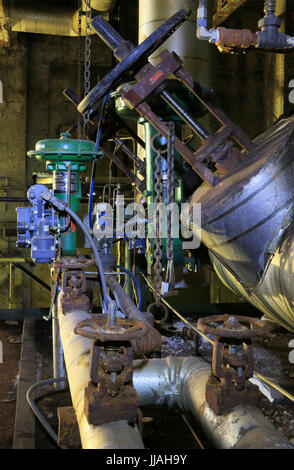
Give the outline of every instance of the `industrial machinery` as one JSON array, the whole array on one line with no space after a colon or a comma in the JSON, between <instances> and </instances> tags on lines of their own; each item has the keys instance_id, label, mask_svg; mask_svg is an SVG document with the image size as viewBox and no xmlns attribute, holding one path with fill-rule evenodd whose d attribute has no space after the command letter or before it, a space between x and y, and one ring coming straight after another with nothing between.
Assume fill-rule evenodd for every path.
<instances>
[{"instance_id":1,"label":"industrial machinery","mask_svg":"<svg viewBox=\"0 0 294 470\"><path fill-rule=\"evenodd\" d=\"M251 337L269 333L268 322L236 314L202 318L195 330L213 342L213 369L199 357L159 359L151 355L160 351L163 337L155 325L166 320L170 309L169 299L177 295L176 270L178 266L195 267L200 240L207 249L215 270L226 285L287 330L294 332L293 256L294 164L292 156L294 137L294 118L283 119L253 142L215 103L212 90L196 83L175 51L162 48L156 62L149 57L187 21L191 12L181 8L136 47L124 38L100 15L92 19L92 28L111 49L118 64L80 101L71 89L64 92L84 117L89 139L74 139L66 132L58 139L41 140L28 155L46 162L47 170L54 172L52 189L38 183L29 189L28 198L32 206L18 209L18 247L31 247L32 259L37 263L50 263L52 279L52 300L49 317L61 336L55 347L55 378L57 383L68 381L83 448L143 448L141 406L155 404L176 404L196 416L215 446L230 448L293 448L287 439L267 422L258 409L260 389L250 382L254 371ZM107 202L93 206L93 184L97 159L109 157L130 180L136 188L132 214L120 203L122 195L117 187L115 214ZM127 248L145 254L148 275L138 278L118 265L113 248L117 241L128 238ZM257 43L261 47L293 48L293 37L279 34L273 11L267 11ZM205 2L200 2L198 21L202 39L228 47L240 47L240 40L224 40L225 31L207 31ZM81 194L80 173L85 170L87 161L94 163L89 194L88 224L79 217ZM117 280L125 272L132 279L139 298L136 304ZM123 128L144 152L144 159L122 140L119 133ZM82 254L77 247L77 226L92 250ZM140 292L146 280L154 295L154 301L146 305ZM217 131L199 122L204 115L218 124ZM131 161L131 167L116 156L119 147ZM135 131L133 124L137 123L145 132L144 138ZM95 295L99 302L93 305Z\"/></svg>"}]
</instances>

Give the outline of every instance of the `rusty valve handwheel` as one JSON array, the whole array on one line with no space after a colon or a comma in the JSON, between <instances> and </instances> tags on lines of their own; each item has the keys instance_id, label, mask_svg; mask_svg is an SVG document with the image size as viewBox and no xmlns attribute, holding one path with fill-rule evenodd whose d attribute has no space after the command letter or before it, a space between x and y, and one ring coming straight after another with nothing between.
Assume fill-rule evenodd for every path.
<instances>
[{"instance_id":1,"label":"rusty valve handwheel","mask_svg":"<svg viewBox=\"0 0 294 470\"><path fill-rule=\"evenodd\" d=\"M53 263L53 267L56 268L63 270L71 270L84 269L95 266L95 263L93 259L84 257L78 258L77 258L64 257L59 260L58 260Z\"/></svg>"},{"instance_id":2,"label":"rusty valve handwheel","mask_svg":"<svg viewBox=\"0 0 294 470\"><path fill-rule=\"evenodd\" d=\"M113 27L105 20L101 16L97 16L93 19L91 24L93 28L104 42L112 49L119 63L99 82L81 102L78 107L78 111L83 114L87 111L91 112L91 108L95 107L100 105L101 101L107 93L118 86L122 77L130 70L135 71L140 68L148 62L148 58L189 16L191 12L182 9L172 16L140 44L136 47L128 41L125 41Z\"/></svg>"},{"instance_id":3,"label":"rusty valve handwheel","mask_svg":"<svg viewBox=\"0 0 294 470\"><path fill-rule=\"evenodd\" d=\"M220 337L242 339L251 338L268 334L271 328L264 322L257 318L224 314L226 315L213 315L199 319L197 325L200 331L207 334ZM209 326L211 322L222 323L218 326ZM255 326L255 329L251 329L251 326ZM244 323L248 326L245 326L241 323Z\"/></svg>"},{"instance_id":4,"label":"rusty valve handwheel","mask_svg":"<svg viewBox=\"0 0 294 470\"><path fill-rule=\"evenodd\" d=\"M75 326L74 331L75 334L103 342L110 341L130 341L141 338L143 336L148 332L150 326L142 321L127 319L117 318L115 326L108 326L107 324L108 316L106 315L98 319L90 318L80 322ZM84 329L87 327L92 328L92 331Z\"/></svg>"}]
</instances>

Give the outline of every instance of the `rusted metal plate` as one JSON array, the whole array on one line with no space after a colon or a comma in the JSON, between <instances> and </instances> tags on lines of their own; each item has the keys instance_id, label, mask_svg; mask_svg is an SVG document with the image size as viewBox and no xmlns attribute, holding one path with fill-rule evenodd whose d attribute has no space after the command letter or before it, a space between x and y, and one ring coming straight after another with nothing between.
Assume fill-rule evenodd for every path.
<instances>
[{"instance_id":1,"label":"rusted metal plate","mask_svg":"<svg viewBox=\"0 0 294 470\"><path fill-rule=\"evenodd\" d=\"M209 405L217 415L223 415L231 412L235 406L241 405L259 407L261 396L261 394L257 386L247 381L246 386L243 390L232 389L228 389L222 386L220 382L215 377L211 376L209 377L206 387L206 400Z\"/></svg>"},{"instance_id":2,"label":"rusted metal plate","mask_svg":"<svg viewBox=\"0 0 294 470\"><path fill-rule=\"evenodd\" d=\"M135 389L130 385L126 385L122 387L118 395L112 396L107 393L103 390L98 390L96 386L90 382L85 390L85 414L89 423L93 425L100 425L109 422L122 420L126 420L131 424L137 422L138 418L138 398Z\"/></svg>"},{"instance_id":3,"label":"rusted metal plate","mask_svg":"<svg viewBox=\"0 0 294 470\"><path fill-rule=\"evenodd\" d=\"M183 61L174 54L167 51L168 50L163 50L159 55L161 61L158 65L154 67L150 64L144 67L136 77L138 81L129 91L124 94L124 99L129 105L131 109L135 107L142 102L157 90L168 78L172 74L181 67Z\"/></svg>"},{"instance_id":4,"label":"rusted metal plate","mask_svg":"<svg viewBox=\"0 0 294 470\"><path fill-rule=\"evenodd\" d=\"M111 342L103 343L98 341L94 341L91 348L90 365L90 376L91 380L85 389L84 411L90 425L98 425L113 421L126 420L133 425L138 419L138 399L136 391L132 385L132 378L133 366L131 346L129 342Z\"/></svg>"},{"instance_id":5,"label":"rusted metal plate","mask_svg":"<svg viewBox=\"0 0 294 470\"><path fill-rule=\"evenodd\" d=\"M59 424L58 429L58 443L59 447L64 446L69 449L74 449L81 448L81 442L79 430L74 408L70 406L66 407L58 407L57 411L58 415Z\"/></svg>"}]
</instances>

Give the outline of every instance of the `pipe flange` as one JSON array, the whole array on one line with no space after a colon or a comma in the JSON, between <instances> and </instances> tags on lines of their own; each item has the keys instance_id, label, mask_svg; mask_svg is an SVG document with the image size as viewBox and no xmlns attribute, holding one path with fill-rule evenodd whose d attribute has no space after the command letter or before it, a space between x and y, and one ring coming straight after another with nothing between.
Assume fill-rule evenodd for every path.
<instances>
[{"instance_id":1,"label":"pipe flange","mask_svg":"<svg viewBox=\"0 0 294 470\"><path fill-rule=\"evenodd\" d=\"M197 325L200 331L204 333L219 337L240 339L251 338L268 334L270 330L270 326L264 322L257 318L245 316L239 316L235 315L233 316L227 314L223 315L213 315L199 319ZM209 326L211 322L221 324L218 326ZM250 328L254 325L254 329Z\"/></svg>"}]
</instances>

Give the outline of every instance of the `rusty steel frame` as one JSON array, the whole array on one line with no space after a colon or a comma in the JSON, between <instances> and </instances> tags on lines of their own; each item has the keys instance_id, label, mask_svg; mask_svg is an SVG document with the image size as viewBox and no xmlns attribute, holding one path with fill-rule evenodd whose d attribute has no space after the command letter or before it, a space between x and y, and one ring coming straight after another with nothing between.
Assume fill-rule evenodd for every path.
<instances>
[{"instance_id":1,"label":"rusty steel frame","mask_svg":"<svg viewBox=\"0 0 294 470\"><path fill-rule=\"evenodd\" d=\"M220 0L215 0L215 6L213 16L213 27L219 26L221 24L233 13L241 6L245 4L247 0L226 0L228 1Z\"/></svg>"},{"instance_id":2,"label":"rusty steel frame","mask_svg":"<svg viewBox=\"0 0 294 470\"><path fill-rule=\"evenodd\" d=\"M203 162L213 151L217 151L218 146L225 142L226 137L230 137L244 150L248 152L256 148L253 143L239 126L235 125L224 112L212 104L205 101L195 90L195 84L193 78L186 70L182 68L182 61L174 54L165 49L160 54L161 61L155 68L149 64L141 69L136 75L137 83L132 87L128 84L121 87L120 92L123 99L130 109L135 109L140 115L146 119L168 140L168 128L152 110L145 100L152 94L157 94L161 97L161 92L166 85L167 79L170 75L174 75L202 104L216 119L222 125L217 133L209 136L204 141L201 147L195 152L192 151L175 136L175 148L182 157L190 164L192 168L209 186L215 186L223 179L216 176Z\"/></svg>"}]
</instances>

